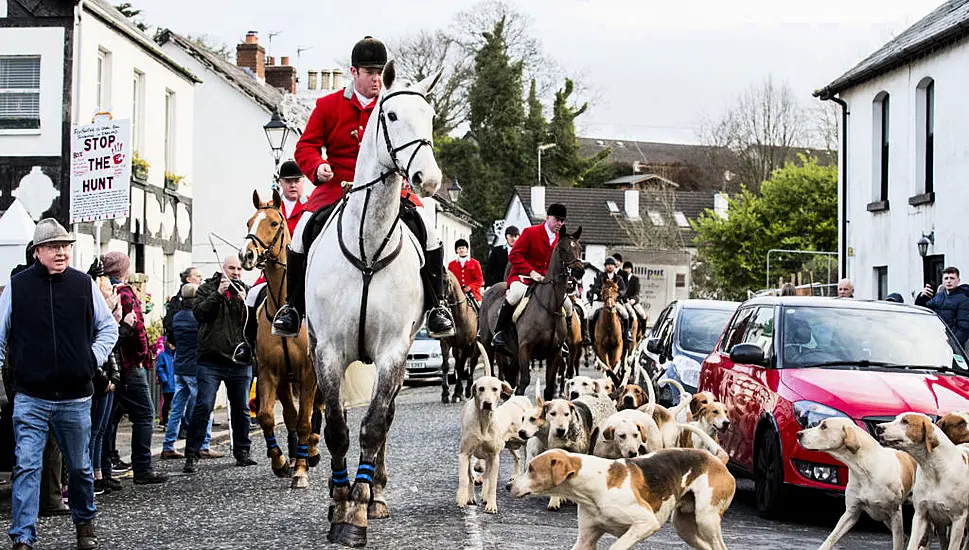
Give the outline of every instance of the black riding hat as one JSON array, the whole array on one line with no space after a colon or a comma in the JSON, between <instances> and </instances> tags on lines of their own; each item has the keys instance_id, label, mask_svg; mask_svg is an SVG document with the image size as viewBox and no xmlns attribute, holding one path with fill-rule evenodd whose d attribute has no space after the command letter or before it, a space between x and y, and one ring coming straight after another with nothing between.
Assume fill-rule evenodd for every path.
<instances>
[{"instance_id":1,"label":"black riding hat","mask_svg":"<svg viewBox=\"0 0 969 550\"><path fill-rule=\"evenodd\" d=\"M552 203L547 209L547 214L563 220L567 218L567 210L564 204L558 203Z\"/></svg>"},{"instance_id":2,"label":"black riding hat","mask_svg":"<svg viewBox=\"0 0 969 550\"><path fill-rule=\"evenodd\" d=\"M351 66L361 68L372 68L381 69L386 65L388 57L385 45L380 41L368 35L353 46L351 57Z\"/></svg>"},{"instance_id":3,"label":"black riding hat","mask_svg":"<svg viewBox=\"0 0 969 550\"><path fill-rule=\"evenodd\" d=\"M632 262L628 261L627 261L623 263L622 267L623 269L630 268L628 269L633 269L633 265Z\"/></svg>"},{"instance_id":4,"label":"black riding hat","mask_svg":"<svg viewBox=\"0 0 969 550\"><path fill-rule=\"evenodd\" d=\"M287 160L281 164L279 170L279 179L294 178L301 178L303 175L297 163L293 160Z\"/></svg>"},{"instance_id":5,"label":"black riding hat","mask_svg":"<svg viewBox=\"0 0 969 550\"><path fill-rule=\"evenodd\" d=\"M506 227L504 232L505 236L513 235L516 236L520 235L520 231L519 228L513 225L509 225L511 226Z\"/></svg>"},{"instance_id":6,"label":"black riding hat","mask_svg":"<svg viewBox=\"0 0 969 550\"><path fill-rule=\"evenodd\" d=\"M605 265L618 265L618 263L616 259L610 256L605 259L604 264Z\"/></svg>"},{"instance_id":7,"label":"black riding hat","mask_svg":"<svg viewBox=\"0 0 969 550\"><path fill-rule=\"evenodd\" d=\"M455 243L455 251L460 247L464 247L469 248L469 244L467 240L460 238L462 239L458 239Z\"/></svg>"}]
</instances>

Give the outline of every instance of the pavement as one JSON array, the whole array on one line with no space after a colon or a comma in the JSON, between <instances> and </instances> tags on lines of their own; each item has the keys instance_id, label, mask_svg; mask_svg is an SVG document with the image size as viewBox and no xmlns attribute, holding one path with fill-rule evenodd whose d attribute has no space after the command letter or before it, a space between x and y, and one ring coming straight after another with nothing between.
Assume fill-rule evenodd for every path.
<instances>
[{"instance_id":1,"label":"pavement","mask_svg":"<svg viewBox=\"0 0 969 550\"><path fill-rule=\"evenodd\" d=\"M97 496L99 515L97 525L103 548L141 550L193 549L338 548L327 543L326 449L321 467L310 471L310 489L290 490L288 479L277 479L271 473L261 432L253 431L253 456L260 464L240 469L230 457L201 461L201 471L193 475L181 474L182 461L158 461L155 468L172 474L169 483L153 486L134 486L128 479L122 492ZM499 488L497 515L485 514L481 506L459 510L454 503L457 481L457 447L460 435L459 418L460 404L441 404L439 384L405 388L399 395L396 418L388 441L390 519L373 521L368 532L370 549L519 549L572 548L577 530L575 507L567 504L558 512L545 511L545 498L518 500ZM834 526L844 509L843 500L816 496L801 496L791 502L791 519L784 521L760 520L753 507L753 483L741 479L734 502L723 520L724 537L729 548L752 549L816 549ZM40 518L38 549L73 548L75 538L70 518ZM838 546L863 550L890 548L891 536L883 526L864 520ZM638 548L687 548L668 525ZM348 456L351 471L355 468L358 449L356 444L362 409L349 411L352 441ZM213 431L213 447L227 452L227 426ZM511 459L505 452L501 464L501 479L507 480L511 473ZM0 521L10 524L9 500L0 501ZM598 546L606 549L615 539L606 535ZM285 429L277 428L277 439L285 442ZM156 434L159 452L161 433ZM119 431L119 448L124 448Z\"/></svg>"}]
</instances>

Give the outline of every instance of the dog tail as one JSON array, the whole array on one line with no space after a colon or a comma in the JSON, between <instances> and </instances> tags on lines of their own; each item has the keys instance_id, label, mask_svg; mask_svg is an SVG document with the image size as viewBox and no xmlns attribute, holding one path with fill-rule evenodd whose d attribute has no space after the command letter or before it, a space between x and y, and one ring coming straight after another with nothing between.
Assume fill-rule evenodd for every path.
<instances>
[{"instance_id":1,"label":"dog tail","mask_svg":"<svg viewBox=\"0 0 969 550\"><path fill-rule=\"evenodd\" d=\"M661 386L666 385L670 385L676 388L681 396L688 395L693 396L685 391L684 387L677 381L672 379L666 378L662 378L657 381L657 385Z\"/></svg>"},{"instance_id":2,"label":"dog tail","mask_svg":"<svg viewBox=\"0 0 969 550\"><path fill-rule=\"evenodd\" d=\"M476 340L476 344L480 354L485 364L484 369L485 375L493 377L494 375L493 367L488 357L488 355L483 345L480 340Z\"/></svg>"},{"instance_id":3,"label":"dog tail","mask_svg":"<svg viewBox=\"0 0 969 550\"><path fill-rule=\"evenodd\" d=\"M637 372L641 375L643 379L643 383L646 387L647 392L648 396L648 404L656 404L656 396L654 387L653 382L640 364L636 362L635 366Z\"/></svg>"},{"instance_id":4,"label":"dog tail","mask_svg":"<svg viewBox=\"0 0 969 550\"><path fill-rule=\"evenodd\" d=\"M722 447L707 434L702 430L695 426L690 424L680 424L679 427L682 433L683 430L690 432L699 439L701 448L710 452L725 464L729 461L729 457Z\"/></svg>"}]
</instances>

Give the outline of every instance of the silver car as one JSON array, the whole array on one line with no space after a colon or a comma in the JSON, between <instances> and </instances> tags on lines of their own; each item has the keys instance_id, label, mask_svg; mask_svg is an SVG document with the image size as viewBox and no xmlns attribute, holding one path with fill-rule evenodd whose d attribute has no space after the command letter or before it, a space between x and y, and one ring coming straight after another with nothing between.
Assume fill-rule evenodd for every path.
<instances>
[{"instance_id":1,"label":"silver car","mask_svg":"<svg viewBox=\"0 0 969 550\"><path fill-rule=\"evenodd\" d=\"M431 380L440 379L442 371L443 357L442 357L440 341L429 337L425 327L422 327L416 336L407 356L405 381ZM449 372L453 367L453 358L449 358Z\"/></svg>"}]
</instances>

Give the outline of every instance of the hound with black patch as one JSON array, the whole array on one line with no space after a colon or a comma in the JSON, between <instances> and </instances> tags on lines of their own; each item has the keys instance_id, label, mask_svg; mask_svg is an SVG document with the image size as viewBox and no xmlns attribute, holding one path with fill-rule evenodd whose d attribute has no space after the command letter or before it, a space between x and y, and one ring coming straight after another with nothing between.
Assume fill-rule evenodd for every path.
<instances>
[{"instance_id":1,"label":"hound with black patch","mask_svg":"<svg viewBox=\"0 0 969 550\"><path fill-rule=\"evenodd\" d=\"M607 533L619 538L609 550L627 550L656 533L672 517L673 530L693 548L726 550L721 525L723 515L731 503L735 492L736 482L725 466L707 452L690 449L671 449L632 459L611 460L559 450L549 450L530 462L526 472L512 484L512 494L517 498L538 495L566 498L577 503L579 532L573 550L594 550L599 539Z\"/></svg>"},{"instance_id":2,"label":"hound with black patch","mask_svg":"<svg viewBox=\"0 0 969 550\"><path fill-rule=\"evenodd\" d=\"M876 425L876 431L883 445L909 453L918 464L911 500L915 510L908 546L908 550L916 550L932 525L940 537L942 548L961 549L969 516L969 448L955 445L925 414L911 413L900 413L893 421Z\"/></svg>"},{"instance_id":3,"label":"hound with black patch","mask_svg":"<svg viewBox=\"0 0 969 550\"><path fill-rule=\"evenodd\" d=\"M902 505L908 499L913 487L917 466L913 457L903 451L884 448L872 437L848 418L829 418L822 421L815 427L797 432L798 443L805 449L825 452L846 465L850 472L845 492L846 510L833 530L818 550L830 550L856 523L864 511L873 519L884 523L892 530L893 550L903 550L905 546Z\"/></svg>"}]
</instances>

